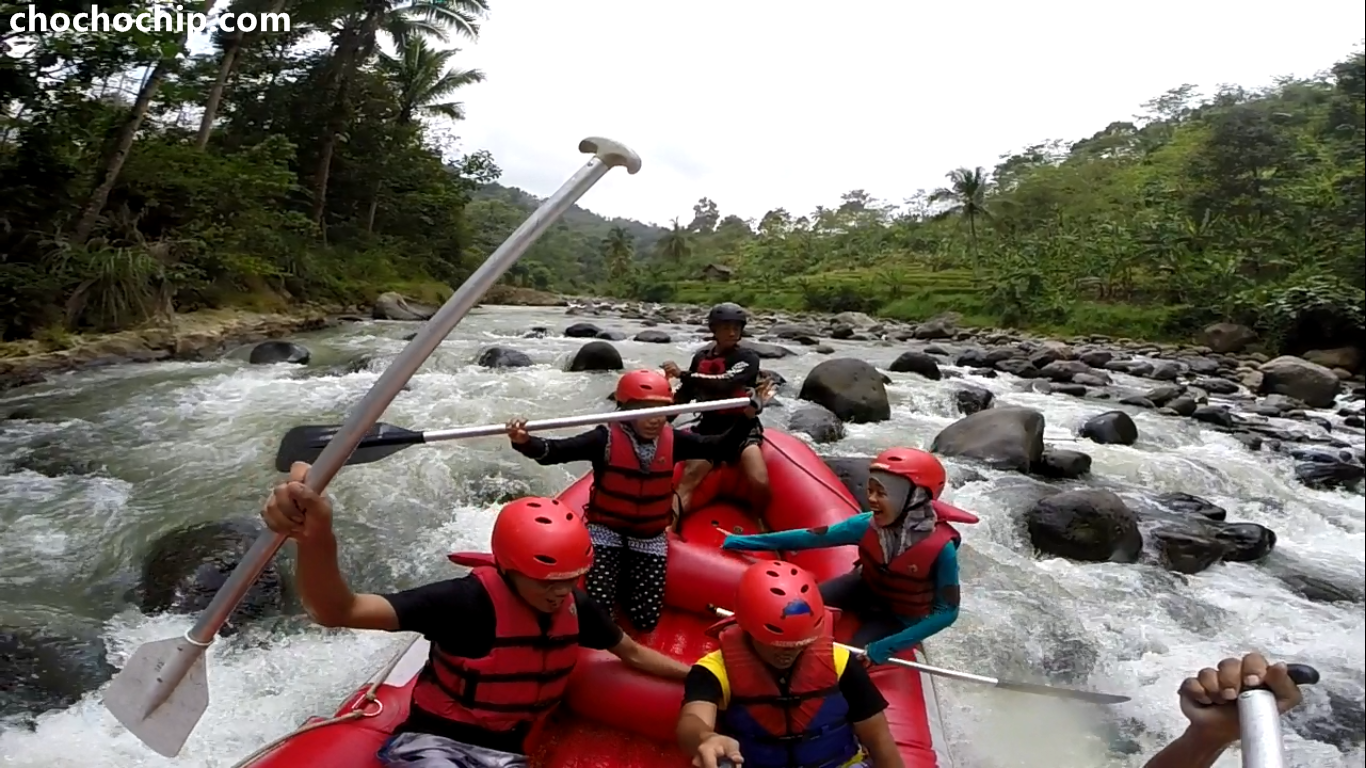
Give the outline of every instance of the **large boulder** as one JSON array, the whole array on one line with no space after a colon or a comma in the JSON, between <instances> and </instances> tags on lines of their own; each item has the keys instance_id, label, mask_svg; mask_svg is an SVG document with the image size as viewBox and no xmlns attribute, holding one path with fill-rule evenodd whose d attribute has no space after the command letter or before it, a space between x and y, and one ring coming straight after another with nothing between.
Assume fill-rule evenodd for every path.
<instances>
[{"instance_id":1,"label":"large boulder","mask_svg":"<svg viewBox=\"0 0 1366 768\"><path fill-rule=\"evenodd\" d=\"M942 379L943 375L938 365L937 360L927 353L916 351L907 351L900 354L891 364L888 369L893 372L904 373L913 373L928 379L937 381Z\"/></svg>"},{"instance_id":2,"label":"large boulder","mask_svg":"<svg viewBox=\"0 0 1366 768\"><path fill-rule=\"evenodd\" d=\"M569 372L604 371L615 371L622 370L624 366L620 353L610 342L599 340L593 340L583 345L574 356L568 368Z\"/></svg>"},{"instance_id":3,"label":"large boulder","mask_svg":"<svg viewBox=\"0 0 1366 768\"><path fill-rule=\"evenodd\" d=\"M294 342L279 340L273 340L260 343L253 347L249 355L249 363L263 365L269 364L286 363L305 365L311 360L311 354L308 349Z\"/></svg>"},{"instance_id":4,"label":"large boulder","mask_svg":"<svg viewBox=\"0 0 1366 768\"><path fill-rule=\"evenodd\" d=\"M97 638L80 639L31 628L0 628L0 722L13 718L30 725L31 717L50 710L70 707L88 692L94 690L111 678L116 669L107 662L105 644Z\"/></svg>"},{"instance_id":5,"label":"large boulder","mask_svg":"<svg viewBox=\"0 0 1366 768\"><path fill-rule=\"evenodd\" d=\"M1314 408L1328 408L1334 405L1340 386L1339 378L1330 369L1294 356L1281 356L1262 364L1258 369L1263 375L1260 394L1282 394L1299 400Z\"/></svg>"},{"instance_id":6,"label":"large boulder","mask_svg":"<svg viewBox=\"0 0 1366 768\"><path fill-rule=\"evenodd\" d=\"M1202 344L1218 354L1232 354L1242 352L1246 347L1257 339L1257 334L1251 328L1238 324L1221 322L1210 325L1204 328L1199 338Z\"/></svg>"},{"instance_id":7,"label":"large boulder","mask_svg":"<svg viewBox=\"0 0 1366 768\"><path fill-rule=\"evenodd\" d=\"M799 394L800 399L819 404L835 414L842 421L853 423L882 422L890 419L890 405L885 387L887 377L867 362L852 358L834 358L820 363L810 371L804 381Z\"/></svg>"},{"instance_id":8,"label":"large boulder","mask_svg":"<svg viewBox=\"0 0 1366 768\"><path fill-rule=\"evenodd\" d=\"M412 302L396 292L387 292L380 295L376 300L372 309L372 317L378 320L423 321L431 318L437 312L435 308Z\"/></svg>"},{"instance_id":9,"label":"large boulder","mask_svg":"<svg viewBox=\"0 0 1366 768\"><path fill-rule=\"evenodd\" d=\"M1138 436L1137 428L1132 418L1125 412L1116 410L1102 413L1088 419L1079 430L1079 436L1101 444L1134 445Z\"/></svg>"},{"instance_id":10,"label":"large boulder","mask_svg":"<svg viewBox=\"0 0 1366 768\"><path fill-rule=\"evenodd\" d=\"M502 346L493 346L482 350L476 361L478 365L488 368L505 368L528 367L534 364L531 358L526 354L518 350Z\"/></svg>"},{"instance_id":11,"label":"large boulder","mask_svg":"<svg viewBox=\"0 0 1366 768\"><path fill-rule=\"evenodd\" d=\"M1136 514L1113 492L1097 489L1080 489L1051 495L1039 500L1026 514L1027 529L1033 546L1040 551L1074 560L1089 562L1136 562L1142 550L1143 542Z\"/></svg>"},{"instance_id":12,"label":"large boulder","mask_svg":"<svg viewBox=\"0 0 1366 768\"><path fill-rule=\"evenodd\" d=\"M252 520L227 520L193 525L173 530L155 540L145 558L137 595L143 613L195 613L204 610L235 569L264 528ZM229 635L249 621L279 612L284 606L284 582L276 566L272 564L263 572L231 615L221 634Z\"/></svg>"},{"instance_id":13,"label":"large boulder","mask_svg":"<svg viewBox=\"0 0 1366 768\"><path fill-rule=\"evenodd\" d=\"M807 403L795 408L789 418L788 431L808 434L815 443L828 443L838 441L845 436L844 424L831 411L817 404Z\"/></svg>"},{"instance_id":14,"label":"large boulder","mask_svg":"<svg viewBox=\"0 0 1366 768\"><path fill-rule=\"evenodd\" d=\"M943 456L967 458L981 461L995 468L1025 472L1040 460L1044 450L1043 438L1045 419L1042 413L1033 409L1014 406L988 409L963 417L938 433L931 444L930 451Z\"/></svg>"}]
</instances>

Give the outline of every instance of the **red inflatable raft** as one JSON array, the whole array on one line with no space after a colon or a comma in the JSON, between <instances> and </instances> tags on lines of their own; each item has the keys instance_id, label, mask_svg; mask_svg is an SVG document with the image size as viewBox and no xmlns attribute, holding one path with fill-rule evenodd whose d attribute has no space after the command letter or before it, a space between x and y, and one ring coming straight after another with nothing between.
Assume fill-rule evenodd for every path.
<instances>
[{"instance_id":1,"label":"red inflatable raft","mask_svg":"<svg viewBox=\"0 0 1366 768\"><path fill-rule=\"evenodd\" d=\"M717 643L704 631L718 619L708 606L730 607L738 577L748 564L744 557L718 549L726 533L802 528L833 524L859 511L857 502L830 469L803 441L769 429L763 447L774 497L763 522L726 499L743 498L735 469L723 466L710 473L694 497L694 512L684 519L680 537L671 538L664 615L656 630L636 639L675 658L690 662L715 649ZM632 670L606 652L585 650L572 677L567 701L531 740L534 768L685 768L691 761L674 744L674 728L681 701L681 683L648 677ZM413 641L356 693L347 698L333 718L313 718L269 750L238 765L245 768L382 768L374 755L391 732L407 715L413 684L427 657L427 641ZM873 668L872 678L890 704L886 713L907 768L953 768L945 746L932 679L910 668L886 665ZM854 546L792 553L790 559L824 579L848 572L858 556ZM564 490L558 498L581 509L587 498L592 476L585 476ZM936 501L941 518L971 524L977 517ZM491 562L490 555L458 552L449 558L458 565L473 566ZM847 639L854 629L852 616L840 616L836 639ZM924 652L918 648L901 656L924 662Z\"/></svg>"}]
</instances>

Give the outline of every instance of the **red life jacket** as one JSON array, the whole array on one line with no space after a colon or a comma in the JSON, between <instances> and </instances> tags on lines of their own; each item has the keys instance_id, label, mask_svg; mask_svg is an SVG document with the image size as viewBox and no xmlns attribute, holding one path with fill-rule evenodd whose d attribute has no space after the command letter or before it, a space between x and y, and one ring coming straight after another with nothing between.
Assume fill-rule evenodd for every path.
<instances>
[{"instance_id":1,"label":"red life jacket","mask_svg":"<svg viewBox=\"0 0 1366 768\"><path fill-rule=\"evenodd\" d=\"M541 626L544 615L523 602L494 567L483 566L471 571L486 589L493 604L496 618L495 638L491 652L482 658L470 659L444 653L433 642L427 663L413 689L412 705L431 715L494 732L506 732L544 717L562 698L579 655L577 606L572 595L550 618L548 631Z\"/></svg>"},{"instance_id":2,"label":"red life jacket","mask_svg":"<svg viewBox=\"0 0 1366 768\"><path fill-rule=\"evenodd\" d=\"M942 549L951 543L956 546L961 540L960 534L948 523L940 520L928 536L904 551L890 563L885 563L883 549L872 521L858 545L859 557L863 578L873 593L886 601L896 614L913 618L922 618L931 612L936 590L932 571L934 563Z\"/></svg>"},{"instance_id":3,"label":"red life jacket","mask_svg":"<svg viewBox=\"0 0 1366 768\"><path fill-rule=\"evenodd\" d=\"M722 717L722 730L740 742L746 765L758 768L775 768L843 765L859 751L858 743L847 720L848 704L840 691L832 636L826 632L804 649L789 674L786 689L780 687L773 672L754 652L745 633L736 625L722 631L719 638L720 649L730 688L730 698Z\"/></svg>"},{"instance_id":4,"label":"red life jacket","mask_svg":"<svg viewBox=\"0 0 1366 768\"><path fill-rule=\"evenodd\" d=\"M696 373L705 375L714 376L723 374L727 370L726 359L724 355L704 356L698 363ZM731 398L738 397L748 397L750 392L744 387L738 386L727 397ZM732 414L744 413L744 407L725 409L715 413Z\"/></svg>"},{"instance_id":5,"label":"red life jacket","mask_svg":"<svg viewBox=\"0 0 1366 768\"><path fill-rule=\"evenodd\" d=\"M613 423L608 426L607 462L594 478L586 511L586 519L628 536L639 538L651 538L664 532L672 521L674 488L673 429L666 425L657 439L654 457L649 467L643 472L631 439L621 424Z\"/></svg>"}]
</instances>

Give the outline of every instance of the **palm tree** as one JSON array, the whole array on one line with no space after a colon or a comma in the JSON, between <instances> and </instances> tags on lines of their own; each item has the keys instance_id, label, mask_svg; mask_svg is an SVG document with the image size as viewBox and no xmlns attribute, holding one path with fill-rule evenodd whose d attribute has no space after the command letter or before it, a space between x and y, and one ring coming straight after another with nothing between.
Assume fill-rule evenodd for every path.
<instances>
[{"instance_id":1,"label":"palm tree","mask_svg":"<svg viewBox=\"0 0 1366 768\"><path fill-rule=\"evenodd\" d=\"M237 64L238 58L245 44L248 34L259 37L259 33L246 33L237 28L233 33L222 39L218 73L206 99L204 110L196 140L196 147L202 150L206 148L219 110L226 85ZM284 10L288 0L271 0L266 12L277 14ZM242 0L233 7L240 12L250 12L249 8L260 5L253 0Z\"/></svg>"},{"instance_id":2,"label":"palm tree","mask_svg":"<svg viewBox=\"0 0 1366 768\"><path fill-rule=\"evenodd\" d=\"M977 231L976 223L979 217L990 218L990 213L985 204L985 198L989 183L986 172L980 166L973 169L961 168L951 171L947 176L950 182L948 187L937 189L929 195L928 200L931 204L947 203L944 214L957 214L968 222L973 255L975 277L979 276L979 262Z\"/></svg>"},{"instance_id":3,"label":"palm tree","mask_svg":"<svg viewBox=\"0 0 1366 768\"><path fill-rule=\"evenodd\" d=\"M459 53L458 49L437 50L429 47L423 38L411 37L402 42L396 57L380 52L380 70L394 87L400 107L399 124L408 125L418 113L442 116L455 120L463 120L465 116L462 102L440 101L463 87L485 81L485 75L480 69L448 70L447 66L451 58Z\"/></svg>"},{"instance_id":4,"label":"palm tree","mask_svg":"<svg viewBox=\"0 0 1366 768\"><path fill-rule=\"evenodd\" d=\"M673 218L670 231L661 238L657 247L659 252L664 255L676 265L681 263L690 253L691 245L687 236L687 230L680 223L679 218Z\"/></svg>"},{"instance_id":5,"label":"palm tree","mask_svg":"<svg viewBox=\"0 0 1366 768\"><path fill-rule=\"evenodd\" d=\"M447 70L447 62L460 51L455 49L437 50L428 46L424 39L411 34L399 38L400 45L397 57L380 51L379 71L390 81L400 106L400 113L396 122L401 125L409 125L418 113L438 115L462 121L465 117L462 103L452 101L438 102L463 86L484 81L486 75L480 70ZM373 232L380 194L384 181L381 176L374 181L367 218L366 233Z\"/></svg>"},{"instance_id":6,"label":"palm tree","mask_svg":"<svg viewBox=\"0 0 1366 768\"><path fill-rule=\"evenodd\" d=\"M72 238L78 243L85 243L89 238L119 177L152 102L165 79L179 67L179 57L185 46L188 32L179 33L176 43L165 51L143 83L110 153L105 158L100 180L88 198L75 227ZM206 15L210 14L215 0L204 0L197 10Z\"/></svg>"},{"instance_id":7,"label":"palm tree","mask_svg":"<svg viewBox=\"0 0 1366 768\"><path fill-rule=\"evenodd\" d=\"M333 96L332 116L325 129L313 178L312 190L313 198L312 221L325 238L324 216L331 163L339 135L343 132L349 110L349 93L353 78L361 65L376 53L379 32L384 31L401 51L410 37L429 37L445 42L451 30L470 39L478 38L478 18L488 13L488 0L409 0L399 3L394 0L362 0L362 8L344 18L336 35L334 52L323 77L322 88Z\"/></svg>"}]
</instances>

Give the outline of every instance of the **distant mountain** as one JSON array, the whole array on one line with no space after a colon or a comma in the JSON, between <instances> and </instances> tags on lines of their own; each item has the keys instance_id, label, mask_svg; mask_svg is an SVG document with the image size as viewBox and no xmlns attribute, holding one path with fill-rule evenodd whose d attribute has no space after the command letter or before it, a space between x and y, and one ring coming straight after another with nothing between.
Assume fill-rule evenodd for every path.
<instances>
[{"instance_id":1,"label":"distant mountain","mask_svg":"<svg viewBox=\"0 0 1366 768\"><path fill-rule=\"evenodd\" d=\"M644 253L665 235L668 230L662 227L626 218L607 218L574 204L564 215L561 220L569 230L582 235L593 242L598 242L607 237L611 229L618 226L624 228L633 238L637 253ZM508 187L495 182L484 186L473 194L473 200L498 199L531 213L542 203L543 199L516 187Z\"/></svg>"}]
</instances>

